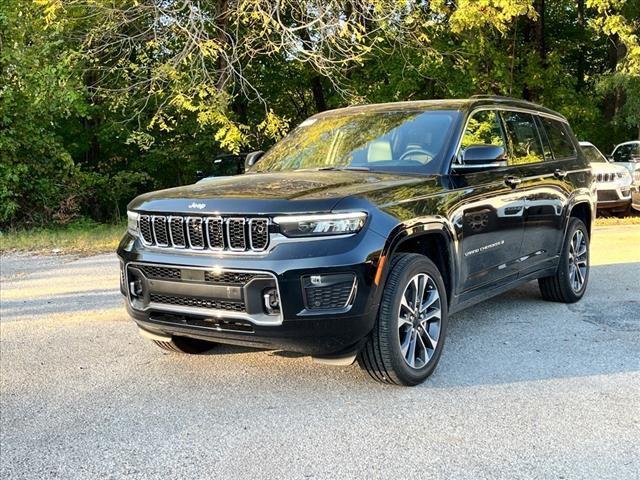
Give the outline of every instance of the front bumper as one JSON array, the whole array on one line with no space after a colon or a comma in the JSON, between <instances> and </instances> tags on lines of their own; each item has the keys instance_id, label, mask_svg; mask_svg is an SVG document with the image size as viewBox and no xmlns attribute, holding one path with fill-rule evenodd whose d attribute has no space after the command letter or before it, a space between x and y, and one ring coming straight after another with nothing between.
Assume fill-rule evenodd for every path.
<instances>
[{"instance_id":1,"label":"front bumper","mask_svg":"<svg viewBox=\"0 0 640 480\"><path fill-rule=\"evenodd\" d=\"M606 185L598 184L597 189L597 208L600 210L622 209L628 207L631 201L632 186L626 186L622 187L620 186Z\"/></svg>"},{"instance_id":2,"label":"front bumper","mask_svg":"<svg viewBox=\"0 0 640 480\"><path fill-rule=\"evenodd\" d=\"M378 293L375 278L379 256L385 240L374 232L370 231L365 235L341 239L306 241L276 248L267 255L251 257L153 250L145 247L127 234L118 249L122 270L121 287L128 313L143 330L162 335L178 335L261 348L275 348L317 356L336 356L357 350L373 327L378 309ZM308 291L310 275L326 278L349 276L355 280L347 305L340 308L310 308ZM209 285L192 272L219 272L234 271L251 272L263 279L263 284L255 282L245 288L230 286L229 293L221 292L221 285ZM140 266L153 265L181 270L189 275L187 280L171 281L144 278L140 281ZM264 288L277 288L279 299L279 310L274 312L260 311ZM170 295L191 295L198 298L179 305L153 302L149 294L158 292ZM208 297L241 298L246 304L242 311L230 311L228 305ZM141 290L132 296L132 288Z\"/></svg>"}]
</instances>

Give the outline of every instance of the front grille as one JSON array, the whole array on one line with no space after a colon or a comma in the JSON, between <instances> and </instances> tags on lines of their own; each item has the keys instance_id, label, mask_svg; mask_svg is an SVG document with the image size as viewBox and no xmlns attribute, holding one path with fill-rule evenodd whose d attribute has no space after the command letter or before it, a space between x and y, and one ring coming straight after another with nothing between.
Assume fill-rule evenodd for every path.
<instances>
[{"instance_id":1,"label":"front grille","mask_svg":"<svg viewBox=\"0 0 640 480\"><path fill-rule=\"evenodd\" d=\"M206 283L218 284L241 285L245 285L255 278L264 278L266 276L255 273L224 271L218 272L205 270L203 277ZM147 278L151 279L174 280L182 280L182 269L174 267L164 267L149 265L141 265L136 266Z\"/></svg>"},{"instance_id":2,"label":"front grille","mask_svg":"<svg viewBox=\"0 0 640 480\"><path fill-rule=\"evenodd\" d=\"M187 229L187 235L189 246L194 249L205 249L204 230L204 220L199 217L189 217L186 219Z\"/></svg>"},{"instance_id":3,"label":"front grille","mask_svg":"<svg viewBox=\"0 0 640 480\"><path fill-rule=\"evenodd\" d=\"M141 237L144 244L150 246L184 248L196 250L213 250L218 251L227 250L235 252L251 251L256 252L264 251L268 248L270 239L269 228L270 223L267 218L224 217L143 215L139 218L139 228Z\"/></svg>"},{"instance_id":4,"label":"front grille","mask_svg":"<svg viewBox=\"0 0 640 480\"><path fill-rule=\"evenodd\" d=\"M597 174L597 181L600 182L610 182L615 180L615 175L612 173L599 173L601 174Z\"/></svg>"},{"instance_id":5,"label":"front grille","mask_svg":"<svg viewBox=\"0 0 640 480\"><path fill-rule=\"evenodd\" d=\"M229 218L228 221L228 233L229 249L236 251L241 251L246 249L246 243L245 218Z\"/></svg>"},{"instance_id":6,"label":"front grille","mask_svg":"<svg viewBox=\"0 0 640 480\"><path fill-rule=\"evenodd\" d=\"M181 217L170 217L170 224L171 242L173 246L180 248L186 247L186 240L184 228L184 219Z\"/></svg>"},{"instance_id":7,"label":"front grille","mask_svg":"<svg viewBox=\"0 0 640 480\"><path fill-rule=\"evenodd\" d=\"M208 298L201 298L189 296L167 295L155 294L151 293L150 298L152 303L200 308L213 309L238 312L245 312L245 306L244 302L234 302L224 301Z\"/></svg>"},{"instance_id":8,"label":"front grille","mask_svg":"<svg viewBox=\"0 0 640 480\"><path fill-rule=\"evenodd\" d=\"M600 201L614 201L619 200L617 192L612 190L601 190L597 191L597 200Z\"/></svg>"},{"instance_id":9,"label":"front grille","mask_svg":"<svg viewBox=\"0 0 640 480\"><path fill-rule=\"evenodd\" d=\"M181 280L181 270L177 268L163 267L154 266L148 265L140 265L135 268L140 269L147 278L156 279L166 279Z\"/></svg>"},{"instance_id":10,"label":"front grille","mask_svg":"<svg viewBox=\"0 0 640 480\"><path fill-rule=\"evenodd\" d=\"M247 283L253 279L259 276L258 274L235 272L223 272L217 274L213 272L205 271L204 276L205 282L213 283L232 284L238 284L243 285Z\"/></svg>"}]
</instances>

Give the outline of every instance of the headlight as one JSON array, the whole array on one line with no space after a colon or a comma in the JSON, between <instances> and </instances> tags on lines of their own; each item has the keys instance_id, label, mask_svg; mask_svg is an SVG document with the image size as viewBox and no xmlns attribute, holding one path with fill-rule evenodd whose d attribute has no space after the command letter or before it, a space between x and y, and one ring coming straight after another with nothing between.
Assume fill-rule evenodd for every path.
<instances>
[{"instance_id":1,"label":"headlight","mask_svg":"<svg viewBox=\"0 0 640 480\"><path fill-rule=\"evenodd\" d=\"M637 185L640 185L640 170L635 170L634 175L634 179L633 183Z\"/></svg>"},{"instance_id":2,"label":"headlight","mask_svg":"<svg viewBox=\"0 0 640 480\"><path fill-rule=\"evenodd\" d=\"M623 171L625 172L618 172L616 173L617 181L618 184L623 186L627 186L631 184L632 183L632 179L631 174L627 171Z\"/></svg>"},{"instance_id":3,"label":"headlight","mask_svg":"<svg viewBox=\"0 0 640 480\"><path fill-rule=\"evenodd\" d=\"M136 237L139 235L138 222L139 224L139 214L135 212L129 211L127 212L128 222L127 229L130 234Z\"/></svg>"},{"instance_id":4,"label":"headlight","mask_svg":"<svg viewBox=\"0 0 640 480\"><path fill-rule=\"evenodd\" d=\"M288 237L296 237L319 236L350 234L357 233L364 225L367 215L365 212L351 212L347 213L343 213L315 215L285 216L275 217L274 222L279 226L281 233Z\"/></svg>"}]
</instances>

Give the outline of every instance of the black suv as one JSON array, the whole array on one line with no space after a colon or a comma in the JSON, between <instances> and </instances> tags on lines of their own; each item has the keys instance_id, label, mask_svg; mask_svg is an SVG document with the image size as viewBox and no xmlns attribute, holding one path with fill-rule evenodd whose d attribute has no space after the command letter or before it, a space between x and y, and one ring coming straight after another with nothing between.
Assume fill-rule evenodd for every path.
<instances>
[{"instance_id":1,"label":"black suv","mask_svg":"<svg viewBox=\"0 0 640 480\"><path fill-rule=\"evenodd\" d=\"M595 210L591 170L564 116L529 102L497 97L478 96L467 100L424 101L351 107L317 114L305 121L265 154L259 151L246 157L246 174L145 194L129 204L129 228L118 249L121 266L121 288L128 311L144 335L166 350L189 353L205 352L217 342L301 352L322 362L343 365L357 360L376 381L407 385L417 385L432 373L442 352L449 314L537 278L543 299L573 303L583 297L589 277L589 237Z\"/></svg>"}]
</instances>

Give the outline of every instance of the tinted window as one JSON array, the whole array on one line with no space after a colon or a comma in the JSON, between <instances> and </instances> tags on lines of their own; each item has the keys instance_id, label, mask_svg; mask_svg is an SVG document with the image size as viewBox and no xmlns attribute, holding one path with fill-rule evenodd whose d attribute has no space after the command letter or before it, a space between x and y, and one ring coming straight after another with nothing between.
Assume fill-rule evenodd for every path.
<instances>
[{"instance_id":1,"label":"tinted window","mask_svg":"<svg viewBox=\"0 0 640 480\"><path fill-rule=\"evenodd\" d=\"M544 152L544 156L545 160L553 160L553 156L549 142L543 125L539 116L535 116L536 125L538 129L542 143Z\"/></svg>"},{"instance_id":2,"label":"tinted window","mask_svg":"<svg viewBox=\"0 0 640 480\"><path fill-rule=\"evenodd\" d=\"M306 169L346 169L350 168L400 172L433 173L438 171L454 124L461 112L444 110L364 111L345 109L339 112L306 120L272 148L250 171L256 172L283 171Z\"/></svg>"},{"instance_id":3,"label":"tinted window","mask_svg":"<svg viewBox=\"0 0 640 480\"><path fill-rule=\"evenodd\" d=\"M542 117L541 121L544 126L555 159L561 159L574 157L576 153L574 145L565 127L562 122Z\"/></svg>"},{"instance_id":4,"label":"tinted window","mask_svg":"<svg viewBox=\"0 0 640 480\"><path fill-rule=\"evenodd\" d=\"M615 149L613 156L613 160L616 162L630 162L635 160L634 156L635 157L640 157L640 144L629 144L625 145L622 145Z\"/></svg>"},{"instance_id":5,"label":"tinted window","mask_svg":"<svg viewBox=\"0 0 640 480\"><path fill-rule=\"evenodd\" d=\"M505 147L503 135L498 114L493 111L481 111L476 113L470 118L461 142L461 149L463 150L472 145L492 145Z\"/></svg>"},{"instance_id":6,"label":"tinted window","mask_svg":"<svg viewBox=\"0 0 640 480\"><path fill-rule=\"evenodd\" d=\"M543 161L543 150L533 117L531 114L519 112L504 112L503 117L508 141L510 145L511 153L508 164L515 165L534 163Z\"/></svg>"}]
</instances>

